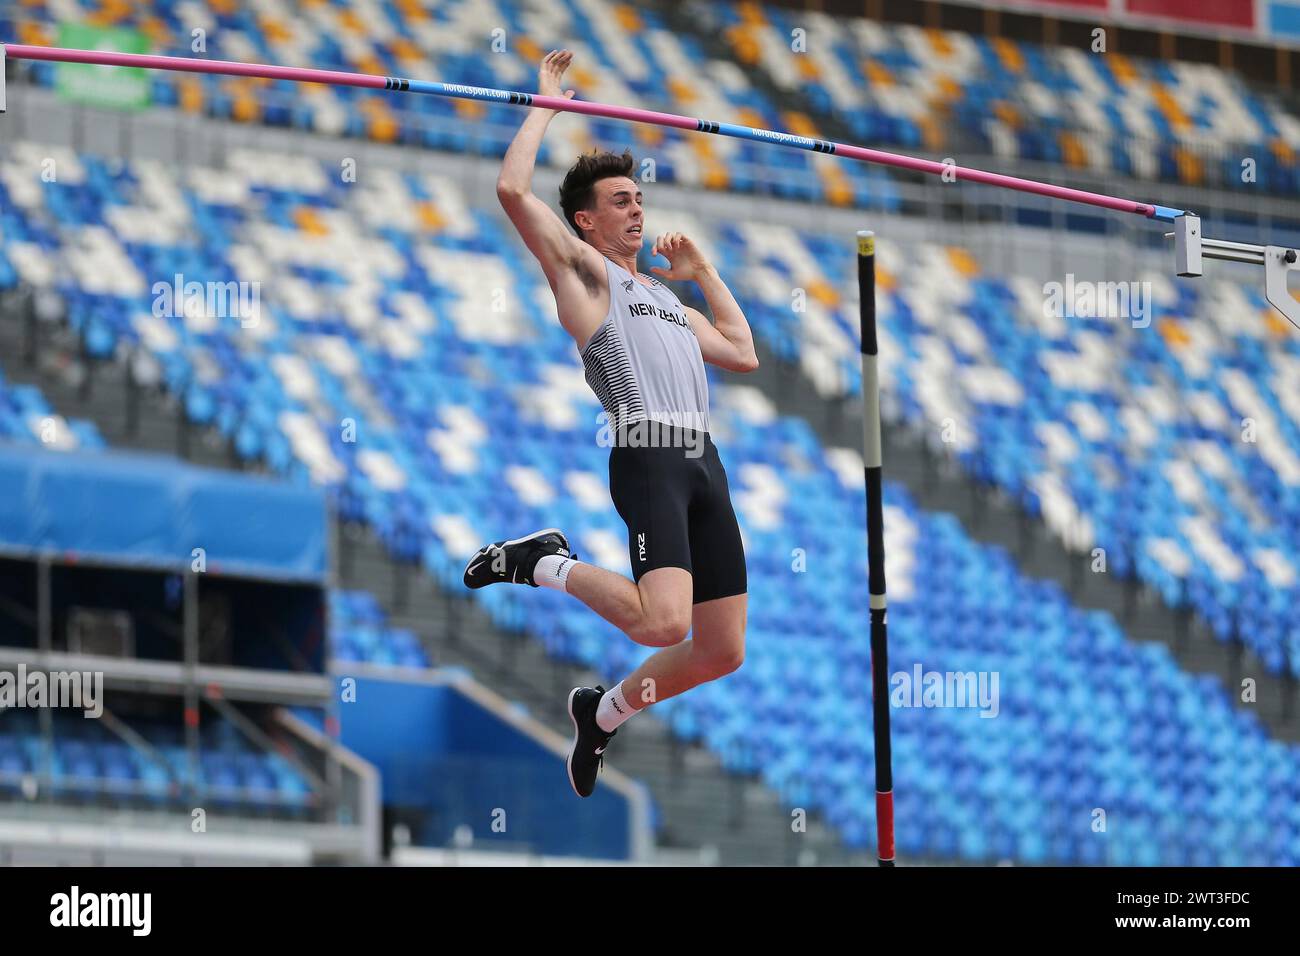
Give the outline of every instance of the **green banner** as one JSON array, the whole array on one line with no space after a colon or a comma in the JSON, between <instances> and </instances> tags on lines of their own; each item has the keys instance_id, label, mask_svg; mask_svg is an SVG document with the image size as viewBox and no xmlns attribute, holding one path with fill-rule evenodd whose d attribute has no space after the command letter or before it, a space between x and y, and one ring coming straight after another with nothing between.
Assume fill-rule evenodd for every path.
<instances>
[{"instance_id":1,"label":"green banner","mask_svg":"<svg viewBox=\"0 0 1300 956\"><path fill-rule=\"evenodd\" d=\"M62 97L71 101L89 105L135 111L149 105L151 87L148 71L139 68L70 63L58 63L56 67L57 90ZM62 23L59 28L57 45L66 48L133 53L150 53L150 44L147 36L134 30L117 28L104 28L80 24Z\"/></svg>"}]
</instances>

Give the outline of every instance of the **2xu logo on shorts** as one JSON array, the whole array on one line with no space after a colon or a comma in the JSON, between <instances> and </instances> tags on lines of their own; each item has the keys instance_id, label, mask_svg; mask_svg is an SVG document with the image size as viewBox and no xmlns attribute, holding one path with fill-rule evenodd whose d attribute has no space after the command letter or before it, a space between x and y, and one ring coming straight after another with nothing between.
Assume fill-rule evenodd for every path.
<instances>
[{"instance_id":1,"label":"2xu logo on shorts","mask_svg":"<svg viewBox=\"0 0 1300 956\"><path fill-rule=\"evenodd\" d=\"M638 536L639 560L643 562L647 561L646 552L646 534L642 531Z\"/></svg>"}]
</instances>

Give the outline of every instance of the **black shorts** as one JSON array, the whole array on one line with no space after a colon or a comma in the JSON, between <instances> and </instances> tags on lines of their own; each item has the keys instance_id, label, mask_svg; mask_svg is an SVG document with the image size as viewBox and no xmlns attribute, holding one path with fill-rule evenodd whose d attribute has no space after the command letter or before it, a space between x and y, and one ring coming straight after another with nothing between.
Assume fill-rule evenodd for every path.
<instances>
[{"instance_id":1,"label":"black shorts","mask_svg":"<svg viewBox=\"0 0 1300 956\"><path fill-rule=\"evenodd\" d=\"M716 448L706 432L664 426L657 429L654 447L646 447L646 432L638 436L635 422L618 432L609 460L609 486L614 505L628 528L630 562L636 582L648 571L664 567L680 567L692 573L694 604L747 592L747 576L741 536L729 494L727 477Z\"/></svg>"}]
</instances>

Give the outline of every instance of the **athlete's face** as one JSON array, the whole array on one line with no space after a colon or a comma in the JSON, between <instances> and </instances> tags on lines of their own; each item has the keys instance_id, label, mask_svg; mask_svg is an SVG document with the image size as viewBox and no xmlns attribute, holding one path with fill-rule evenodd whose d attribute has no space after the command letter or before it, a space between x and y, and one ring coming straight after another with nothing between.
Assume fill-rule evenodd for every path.
<instances>
[{"instance_id":1,"label":"athlete's face","mask_svg":"<svg viewBox=\"0 0 1300 956\"><path fill-rule=\"evenodd\" d=\"M595 208L592 213L596 245L615 251L636 255L642 247L643 219L642 194L635 181L626 177L600 179L594 186L596 194Z\"/></svg>"}]
</instances>

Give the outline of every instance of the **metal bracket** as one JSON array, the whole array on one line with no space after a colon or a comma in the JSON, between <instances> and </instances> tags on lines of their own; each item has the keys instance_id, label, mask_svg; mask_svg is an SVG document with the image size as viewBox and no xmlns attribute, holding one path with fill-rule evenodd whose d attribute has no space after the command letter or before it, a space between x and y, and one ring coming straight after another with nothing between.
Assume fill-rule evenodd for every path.
<instances>
[{"instance_id":1,"label":"metal bracket","mask_svg":"<svg viewBox=\"0 0 1300 956\"><path fill-rule=\"evenodd\" d=\"M1176 273L1183 277L1202 276L1202 258L1224 260L1265 266L1265 292L1267 300L1295 326L1300 329L1300 302L1289 292L1287 277L1290 271L1299 269L1297 249L1277 246L1264 246L1205 238L1201 233L1200 218L1187 212L1175 219L1175 232L1166 234L1166 238L1174 237Z\"/></svg>"}]
</instances>

